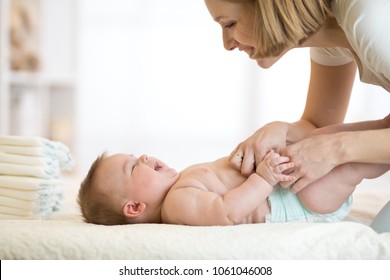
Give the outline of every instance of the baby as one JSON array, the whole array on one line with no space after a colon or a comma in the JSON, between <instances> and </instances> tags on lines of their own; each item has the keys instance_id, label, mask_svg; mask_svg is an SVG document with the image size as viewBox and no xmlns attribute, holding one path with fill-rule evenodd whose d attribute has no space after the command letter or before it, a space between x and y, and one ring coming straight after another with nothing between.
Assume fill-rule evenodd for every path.
<instances>
[{"instance_id":1,"label":"baby","mask_svg":"<svg viewBox=\"0 0 390 280\"><path fill-rule=\"evenodd\" d=\"M339 166L322 178L296 194L291 193L288 188L281 188L278 182L294 182L294 177L284 174L295 165L288 159L271 150L257 167L255 172L247 178L231 166L227 157L211 162L191 166L179 173L158 159L144 155L138 158L128 154L102 155L97 158L81 185L79 193L79 203L85 222L107 225L142 223L164 223L200 226L215 225L232 225L248 223L281 222L335 222L343 220L348 213L351 205L351 196L356 186L365 178L374 178L389 170L389 165L350 163Z\"/></svg>"}]
</instances>

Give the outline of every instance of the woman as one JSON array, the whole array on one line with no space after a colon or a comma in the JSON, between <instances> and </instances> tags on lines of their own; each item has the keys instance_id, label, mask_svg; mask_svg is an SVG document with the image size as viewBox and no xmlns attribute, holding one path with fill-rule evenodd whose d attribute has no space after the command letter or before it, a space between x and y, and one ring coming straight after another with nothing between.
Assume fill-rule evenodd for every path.
<instances>
[{"instance_id":1,"label":"woman","mask_svg":"<svg viewBox=\"0 0 390 280\"><path fill-rule=\"evenodd\" d=\"M256 60L260 67L269 68L290 49L301 47L311 47L311 72L306 107L300 120L294 123L276 122L268 124L261 128L245 141L239 144L230 156L230 162L245 175L250 174L271 148L292 159L295 165L292 175L297 179L291 187L292 192L297 192L326 174L335 167L347 162L390 163L390 115L383 119L379 130L358 130L351 124L350 131L329 135L319 135L299 141L316 128L342 123L346 114L357 66L362 82L378 85L390 92L390 37L386 31L390 26L390 0L227 0L204 0L213 19L222 26L224 47L228 50L238 49L247 52L250 58Z\"/></svg>"}]
</instances>

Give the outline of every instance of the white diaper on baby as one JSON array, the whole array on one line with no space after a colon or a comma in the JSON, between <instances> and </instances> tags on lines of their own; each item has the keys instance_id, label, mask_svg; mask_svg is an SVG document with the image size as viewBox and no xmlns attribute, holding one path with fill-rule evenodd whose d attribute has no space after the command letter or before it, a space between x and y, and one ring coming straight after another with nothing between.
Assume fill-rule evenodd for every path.
<instances>
[{"instance_id":1,"label":"white diaper on baby","mask_svg":"<svg viewBox=\"0 0 390 280\"><path fill-rule=\"evenodd\" d=\"M334 212L327 214L318 214L311 211L304 207L296 194L292 193L289 188L283 188L278 185L275 186L273 191L270 195L268 199L271 207L271 213L267 215L266 220L267 223L292 222L338 222L343 220L348 214L350 210L352 202L352 195L347 200L339 209Z\"/></svg>"}]
</instances>

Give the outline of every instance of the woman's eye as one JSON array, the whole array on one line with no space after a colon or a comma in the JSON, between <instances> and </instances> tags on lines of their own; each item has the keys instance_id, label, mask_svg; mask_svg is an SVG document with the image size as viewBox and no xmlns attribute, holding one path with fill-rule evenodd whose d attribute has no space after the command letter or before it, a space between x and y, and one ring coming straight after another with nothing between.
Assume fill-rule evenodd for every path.
<instances>
[{"instance_id":1,"label":"woman's eye","mask_svg":"<svg viewBox=\"0 0 390 280\"><path fill-rule=\"evenodd\" d=\"M225 24L225 28L231 29L232 28L237 24L235 22L231 22L233 23L230 23L226 25Z\"/></svg>"}]
</instances>

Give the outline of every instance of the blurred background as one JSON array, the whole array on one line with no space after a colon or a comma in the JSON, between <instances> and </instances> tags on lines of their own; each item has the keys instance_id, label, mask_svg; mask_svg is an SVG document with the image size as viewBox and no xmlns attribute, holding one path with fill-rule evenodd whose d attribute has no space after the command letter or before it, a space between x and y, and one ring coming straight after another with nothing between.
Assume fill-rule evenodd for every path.
<instances>
[{"instance_id":1,"label":"blurred background","mask_svg":"<svg viewBox=\"0 0 390 280\"><path fill-rule=\"evenodd\" d=\"M242 51L227 52L223 47L220 27L211 19L203 0L0 0L0 134L6 134L42 136L63 142L69 146L77 162L75 174L84 176L95 158L104 151L132 153L136 155L147 154L158 157L179 171L186 166L228 155L237 145L266 123L277 120L296 121L303 111L308 83L310 61L308 49L293 50L269 70L263 70ZM346 121L357 121L381 118L389 113L390 94L378 87L363 84L357 79Z\"/></svg>"}]
</instances>

